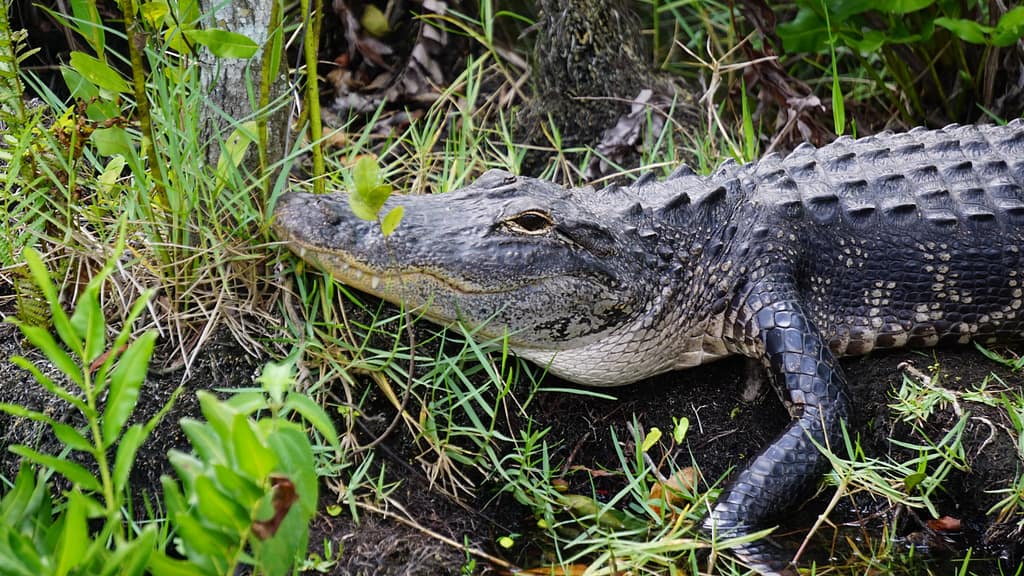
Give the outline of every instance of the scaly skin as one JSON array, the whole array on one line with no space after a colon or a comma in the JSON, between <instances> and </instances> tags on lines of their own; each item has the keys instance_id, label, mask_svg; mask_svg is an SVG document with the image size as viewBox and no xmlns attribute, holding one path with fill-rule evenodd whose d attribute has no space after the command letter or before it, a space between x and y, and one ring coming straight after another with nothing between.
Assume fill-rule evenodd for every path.
<instances>
[{"instance_id":1,"label":"scaly skin","mask_svg":"<svg viewBox=\"0 0 1024 576\"><path fill-rule=\"evenodd\" d=\"M738 353L760 360L794 405L793 422L728 485L706 518L705 529L720 536L737 536L765 527L774 515L792 506L827 463L814 445L837 445L849 405L836 356L862 354L876 348L1015 340L1024 336L1021 293L1024 268L1020 253L1024 220L1024 123L1016 121L1005 127L967 126L841 140L820 149L803 145L786 158L770 156L748 166L728 163L707 178L683 168L661 183L647 177L628 187L568 189L543 181L492 170L464 189L437 196L400 196L388 203L406 205L406 217L385 247L378 226L354 218L343 195L284 194L275 208L275 230L291 249L353 287L411 307L426 307L426 317L444 323L458 319L490 336L509 334L512 349L566 379L588 385L618 385ZM733 551L761 574L787 573L794 569L766 542L758 541Z\"/></svg>"}]
</instances>

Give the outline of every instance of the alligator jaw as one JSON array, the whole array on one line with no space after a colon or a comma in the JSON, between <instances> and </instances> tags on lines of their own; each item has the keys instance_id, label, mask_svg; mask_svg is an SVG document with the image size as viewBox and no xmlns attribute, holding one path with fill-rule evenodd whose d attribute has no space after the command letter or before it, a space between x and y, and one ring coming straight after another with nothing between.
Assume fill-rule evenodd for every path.
<instances>
[{"instance_id":1,"label":"alligator jaw","mask_svg":"<svg viewBox=\"0 0 1024 576\"><path fill-rule=\"evenodd\" d=\"M551 184L527 180L516 190L471 187L439 196L394 195L383 208L384 212L400 204L406 208L402 223L387 239L376 222L367 222L354 217L345 194L317 195L287 192L278 199L273 222L274 231L296 254L350 286L423 313L428 319L444 324L458 321L486 338L507 337L511 348L535 351L539 357L585 348L607 335L632 324L642 296L632 285L642 271L640 259L630 257L628 266L608 266L612 252L629 249L634 239L602 230L603 221L576 203L567 201L565 190ZM572 380L608 384L622 384L640 377L631 372L601 375L601 355L596 366L587 366L585 376L567 372L558 373ZM546 224L548 216L560 226L546 230L528 229ZM528 213L521 226L513 219Z\"/></svg>"}]
</instances>

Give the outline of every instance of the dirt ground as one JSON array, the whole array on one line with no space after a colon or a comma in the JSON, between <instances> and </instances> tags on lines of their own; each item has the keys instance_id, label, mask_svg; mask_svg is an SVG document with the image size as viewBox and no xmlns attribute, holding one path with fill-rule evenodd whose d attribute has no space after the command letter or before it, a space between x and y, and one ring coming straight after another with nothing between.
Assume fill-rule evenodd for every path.
<instances>
[{"instance_id":1,"label":"dirt ground","mask_svg":"<svg viewBox=\"0 0 1024 576\"><path fill-rule=\"evenodd\" d=\"M662 376L631 386L609 390L618 400L610 401L563 393L544 393L533 405L538 426L551 428L548 438L559 446L552 460L567 460L565 479L571 488L585 493L592 480L586 470L613 469L618 465L610 429L622 440L632 437L625 426L634 419L646 429L672 430L672 417L687 417L692 423L685 447L673 455L680 466L695 460L706 478L714 479L751 457L783 428L788 413L772 390L750 404L740 400L749 367L744 359L729 359L716 364ZM930 547L936 557L957 559L968 545L975 548L974 557L1004 558L1004 564L1020 562L1024 549L1020 535L1011 535L1008 526L996 525L984 514L1000 497L988 491L1005 487L1022 465L1001 417L983 405L964 406L973 414L964 436L972 471L953 475L939 501L939 513L963 520L963 532ZM394 477L404 480L394 495L422 527L516 563L527 564L543 555L537 543L525 537L509 552L494 544L503 535L529 532L535 521L530 511L506 496L497 496L500 486L480 484L476 500L457 502L428 488L428 480L412 459L410 439L398 432L378 451ZM484 561L467 559L466 551L402 523L363 511L358 525L345 513L316 519L310 541L316 551L329 541L334 561L322 565L329 573L370 575L488 573L497 571ZM907 425L895 422L888 407L890 390L901 382L900 363L911 362L922 371L938 360L945 385L952 388L976 386L994 371L1010 389L1021 392L1024 378L997 365L970 347L871 355L843 361L855 406L851 429L858 434L868 456L880 457L898 451L889 438L920 442ZM132 481L136 493L158 490L160 475L171 471L164 457L169 448L187 448L176 420L198 414L194 391L204 389L222 390L250 385L263 361L248 356L223 334L205 347L177 405L140 454ZM61 413L26 373L5 360L15 354L39 360L38 354L25 350L18 331L8 323L0 326L0 400ZM45 452L55 452L57 445L37 424L0 415L0 449L14 443L28 443ZM157 410L180 383L182 372L150 376L142 394L137 418L143 419ZM805 531L825 505L826 495L811 501L782 528ZM896 537L909 542L926 532L919 521L907 514ZM875 503L846 503L838 513L840 521L851 521ZM957 420L950 409L945 409L927 432L934 438ZM18 466L13 457L4 449L0 458L0 473L11 479ZM615 476L595 481L614 494L622 480ZM379 408L388 421L394 412L381 400Z\"/></svg>"}]
</instances>

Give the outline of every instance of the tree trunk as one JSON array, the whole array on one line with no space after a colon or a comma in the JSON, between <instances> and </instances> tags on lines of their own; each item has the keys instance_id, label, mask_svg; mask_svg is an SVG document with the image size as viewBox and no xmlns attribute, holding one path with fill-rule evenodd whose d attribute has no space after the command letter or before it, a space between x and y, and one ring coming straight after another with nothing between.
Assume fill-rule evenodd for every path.
<instances>
[{"instance_id":1,"label":"tree trunk","mask_svg":"<svg viewBox=\"0 0 1024 576\"><path fill-rule=\"evenodd\" d=\"M260 64L267 46L268 30L273 3L279 1L235 0L228 2L217 0L200 0L201 12L213 20L208 25L246 35L261 47L256 55L247 60L229 58L215 59L206 52L202 62L201 75L209 102L201 128L204 141L208 143L207 160L211 165L216 165L220 152L219 142L224 141L233 128L224 117L237 120L252 119L259 103L251 101L247 89L247 76L251 80L254 92L253 97L258 99L260 87ZM287 133L287 106L279 106L268 119L267 162L272 165L284 156ZM288 86L283 72L279 72L270 89L271 104L282 95ZM255 168L256 154L250 154L245 161Z\"/></svg>"},{"instance_id":2,"label":"tree trunk","mask_svg":"<svg viewBox=\"0 0 1024 576\"><path fill-rule=\"evenodd\" d=\"M694 106L695 98L679 79L656 71L642 39L640 20L627 3L620 0L538 0L540 29L534 52L532 77L535 94L519 118L520 136L530 144L548 145L543 128L552 120L558 128L563 146L595 146L605 131L615 126L617 119L629 113L632 101L645 89L668 99L678 98L677 115L692 122L697 118Z\"/></svg>"}]
</instances>

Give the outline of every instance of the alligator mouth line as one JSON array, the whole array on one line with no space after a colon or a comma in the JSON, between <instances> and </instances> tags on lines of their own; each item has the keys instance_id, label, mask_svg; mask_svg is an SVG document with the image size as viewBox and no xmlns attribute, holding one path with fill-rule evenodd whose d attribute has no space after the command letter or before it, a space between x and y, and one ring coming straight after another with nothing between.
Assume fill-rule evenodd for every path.
<instances>
[{"instance_id":1,"label":"alligator mouth line","mask_svg":"<svg viewBox=\"0 0 1024 576\"><path fill-rule=\"evenodd\" d=\"M380 289L386 279L396 279L403 293L405 282L417 283L417 278L421 278L436 285L440 285L451 293L470 296L477 295L493 295L506 293L513 289L485 289L476 285L457 282L442 276L434 271L420 268L403 270L393 273L378 273L352 256L348 252L321 248L303 241L290 240L285 243L295 250L300 258L305 259L308 255L321 262L322 268L344 283L386 299ZM319 256L326 255L334 257L342 267L330 266ZM397 296L404 299L406 294L398 294ZM549 277L540 277L537 281L545 280Z\"/></svg>"}]
</instances>

